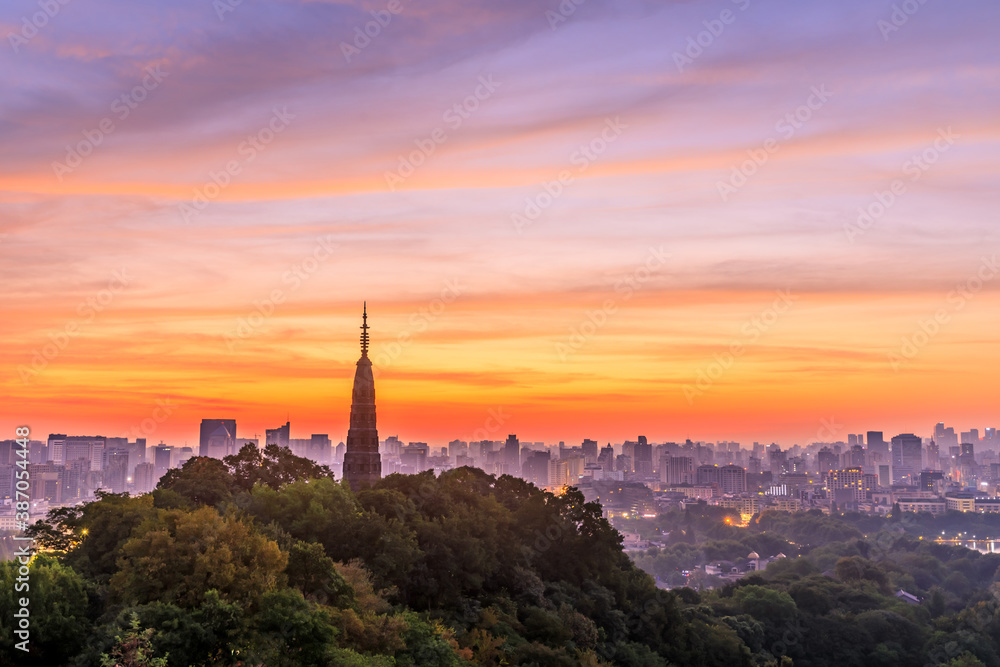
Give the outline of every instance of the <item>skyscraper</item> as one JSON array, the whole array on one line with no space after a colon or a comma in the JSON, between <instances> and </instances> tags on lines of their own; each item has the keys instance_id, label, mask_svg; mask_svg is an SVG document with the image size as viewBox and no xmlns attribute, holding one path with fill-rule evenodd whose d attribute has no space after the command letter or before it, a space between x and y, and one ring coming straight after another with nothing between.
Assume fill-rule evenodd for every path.
<instances>
[{"instance_id":1,"label":"skyscraper","mask_svg":"<svg viewBox=\"0 0 1000 667\"><path fill-rule=\"evenodd\" d=\"M369 340L366 306L365 302L361 339L362 355L358 362L353 387L350 422L343 468L344 476L353 490L357 491L364 485L371 485L381 479L381 462L376 422L374 380L371 361L367 355Z\"/></svg>"},{"instance_id":2,"label":"skyscraper","mask_svg":"<svg viewBox=\"0 0 1000 667\"><path fill-rule=\"evenodd\" d=\"M129 459L128 449L120 447L108 448L104 454L105 459L104 472L104 486L110 489L112 493L121 493L127 490Z\"/></svg>"},{"instance_id":3,"label":"skyscraper","mask_svg":"<svg viewBox=\"0 0 1000 667\"><path fill-rule=\"evenodd\" d=\"M639 436L633 450L633 469L637 474L646 475L651 475L653 472L653 457L652 446L648 444L647 440L645 436Z\"/></svg>"},{"instance_id":4,"label":"skyscraper","mask_svg":"<svg viewBox=\"0 0 1000 667\"><path fill-rule=\"evenodd\" d=\"M743 467L732 464L719 468L720 484L720 488L724 494L739 494L743 493L747 490L746 479L746 472Z\"/></svg>"},{"instance_id":5,"label":"skyscraper","mask_svg":"<svg viewBox=\"0 0 1000 667\"><path fill-rule=\"evenodd\" d=\"M888 443L884 442L883 432L867 431L868 447L869 453L878 456L880 461L888 464L889 454L889 450Z\"/></svg>"},{"instance_id":6,"label":"skyscraper","mask_svg":"<svg viewBox=\"0 0 1000 667\"><path fill-rule=\"evenodd\" d=\"M511 433L508 437L503 450L503 459L504 473L514 476L520 475L520 445L516 435Z\"/></svg>"},{"instance_id":7,"label":"skyscraper","mask_svg":"<svg viewBox=\"0 0 1000 667\"><path fill-rule=\"evenodd\" d=\"M921 438L912 434L901 434L891 438L892 452L892 471L893 483L904 482L910 484L916 484L917 475L920 471L922 466L922 442Z\"/></svg>"},{"instance_id":8,"label":"skyscraper","mask_svg":"<svg viewBox=\"0 0 1000 667\"><path fill-rule=\"evenodd\" d=\"M158 481L170 468L170 460L173 447L161 443L154 448L154 478Z\"/></svg>"},{"instance_id":9,"label":"skyscraper","mask_svg":"<svg viewBox=\"0 0 1000 667\"><path fill-rule=\"evenodd\" d=\"M202 419L200 427L199 456L219 458L235 453L236 423L235 419Z\"/></svg>"},{"instance_id":10,"label":"skyscraper","mask_svg":"<svg viewBox=\"0 0 1000 667\"><path fill-rule=\"evenodd\" d=\"M281 447L289 448L290 444L290 421L285 424L275 429L265 429L266 435L265 445L274 444Z\"/></svg>"},{"instance_id":11,"label":"skyscraper","mask_svg":"<svg viewBox=\"0 0 1000 667\"><path fill-rule=\"evenodd\" d=\"M934 440L940 448L955 446L959 446L958 436L953 427L945 427L944 423L942 422L935 425Z\"/></svg>"}]
</instances>

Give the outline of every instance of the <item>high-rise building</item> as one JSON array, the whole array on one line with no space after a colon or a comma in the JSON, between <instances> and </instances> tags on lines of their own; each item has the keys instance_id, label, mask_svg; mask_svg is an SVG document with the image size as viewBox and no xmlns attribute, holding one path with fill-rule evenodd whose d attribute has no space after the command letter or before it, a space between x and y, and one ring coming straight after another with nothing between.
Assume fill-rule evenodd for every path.
<instances>
[{"instance_id":1,"label":"high-rise building","mask_svg":"<svg viewBox=\"0 0 1000 667\"><path fill-rule=\"evenodd\" d=\"M693 459L690 457L674 457L667 455L661 468L661 481L672 485L679 484L693 484L695 480L694 475Z\"/></svg>"},{"instance_id":2,"label":"high-rise building","mask_svg":"<svg viewBox=\"0 0 1000 667\"><path fill-rule=\"evenodd\" d=\"M622 466L616 465L616 470L621 470L622 472L629 473L634 471L635 454L634 453L637 442L631 441L625 441L622 446L621 456L625 459L622 463Z\"/></svg>"},{"instance_id":3,"label":"high-rise building","mask_svg":"<svg viewBox=\"0 0 1000 667\"><path fill-rule=\"evenodd\" d=\"M596 463L598 454L598 444L596 440L584 439L582 443L582 451L586 464Z\"/></svg>"},{"instance_id":4,"label":"high-rise building","mask_svg":"<svg viewBox=\"0 0 1000 667\"><path fill-rule=\"evenodd\" d=\"M584 472L585 460L582 456L577 455L575 456L570 456L562 460L566 462L566 483L571 486L575 486L579 484Z\"/></svg>"},{"instance_id":5,"label":"high-rise building","mask_svg":"<svg viewBox=\"0 0 1000 667\"><path fill-rule=\"evenodd\" d=\"M697 485L717 485L721 487L721 475L720 468L715 465L705 464L696 468L695 475Z\"/></svg>"},{"instance_id":6,"label":"high-rise building","mask_svg":"<svg viewBox=\"0 0 1000 667\"><path fill-rule=\"evenodd\" d=\"M868 453L881 456L881 462L888 462L889 446L884 440L883 436L883 432L875 431L867 431Z\"/></svg>"},{"instance_id":7,"label":"high-rise building","mask_svg":"<svg viewBox=\"0 0 1000 667\"><path fill-rule=\"evenodd\" d=\"M934 439L940 448L955 446L959 446L958 437L953 427L946 427L942 421L941 423L936 424L934 432Z\"/></svg>"},{"instance_id":8,"label":"high-rise building","mask_svg":"<svg viewBox=\"0 0 1000 667\"><path fill-rule=\"evenodd\" d=\"M720 488L724 494L741 494L747 491L746 476L746 471L743 467L735 465L727 465L719 468Z\"/></svg>"},{"instance_id":9,"label":"high-rise building","mask_svg":"<svg viewBox=\"0 0 1000 667\"><path fill-rule=\"evenodd\" d=\"M980 440L979 437L979 433L978 429L972 429L969 431L961 433L961 437L960 444L967 443L974 444L978 444Z\"/></svg>"},{"instance_id":10,"label":"high-rise building","mask_svg":"<svg viewBox=\"0 0 1000 667\"><path fill-rule=\"evenodd\" d=\"M459 440L454 440L448 443L448 453L449 457L452 461L456 461L461 456L467 456L469 447L467 442Z\"/></svg>"},{"instance_id":11,"label":"high-rise building","mask_svg":"<svg viewBox=\"0 0 1000 667\"><path fill-rule=\"evenodd\" d=\"M130 477L134 476L134 469L137 465L146 461L146 438L138 438L133 442L127 442L126 447L129 459L129 470L128 472Z\"/></svg>"},{"instance_id":12,"label":"high-rise building","mask_svg":"<svg viewBox=\"0 0 1000 667\"><path fill-rule=\"evenodd\" d=\"M832 499L837 503L862 501L869 497L876 481L876 475L866 475L859 467L850 467L845 469L830 471L826 477L826 488Z\"/></svg>"},{"instance_id":13,"label":"high-rise building","mask_svg":"<svg viewBox=\"0 0 1000 667\"><path fill-rule=\"evenodd\" d=\"M922 467L922 442L921 438L912 434L901 434L892 438L891 442L892 448L892 465L893 483L904 482L910 484L917 484L917 475Z\"/></svg>"},{"instance_id":14,"label":"high-rise building","mask_svg":"<svg viewBox=\"0 0 1000 667\"><path fill-rule=\"evenodd\" d=\"M838 468L838 456L828 447L824 447L817 453L817 469L820 474L824 475L829 472Z\"/></svg>"},{"instance_id":15,"label":"high-rise building","mask_svg":"<svg viewBox=\"0 0 1000 667\"><path fill-rule=\"evenodd\" d=\"M865 450L859 445L854 445L845 453L844 458L845 467L863 467L865 464Z\"/></svg>"},{"instance_id":16,"label":"high-rise building","mask_svg":"<svg viewBox=\"0 0 1000 667\"><path fill-rule=\"evenodd\" d=\"M361 340L362 355L358 362L353 386L352 403L343 470L344 477L355 492L364 486L369 486L381 479L381 460L376 423L374 380L371 361L367 354L369 339L366 306L366 302L364 306Z\"/></svg>"},{"instance_id":17,"label":"high-rise building","mask_svg":"<svg viewBox=\"0 0 1000 667\"><path fill-rule=\"evenodd\" d=\"M157 481L154 464L149 462L144 462L136 465L133 475L133 488L137 494L148 493L154 489Z\"/></svg>"},{"instance_id":18,"label":"high-rise building","mask_svg":"<svg viewBox=\"0 0 1000 667\"><path fill-rule=\"evenodd\" d=\"M646 437L640 435L633 449L633 469L636 474L641 475L653 475L653 451L652 446L647 443Z\"/></svg>"},{"instance_id":19,"label":"high-rise building","mask_svg":"<svg viewBox=\"0 0 1000 667\"><path fill-rule=\"evenodd\" d=\"M48 441L48 449L53 463L62 464L72 461L87 460L88 470L98 471L102 470L103 454L106 443L106 438L102 436L67 436L63 434L50 434Z\"/></svg>"},{"instance_id":20,"label":"high-rise building","mask_svg":"<svg viewBox=\"0 0 1000 667\"><path fill-rule=\"evenodd\" d=\"M783 452L778 445L773 444L768 447L768 456L770 464L770 469L773 475L778 475L788 472L787 459L787 452Z\"/></svg>"},{"instance_id":21,"label":"high-rise building","mask_svg":"<svg viewBox=\"0 0 1000 667\"><path fill-rule=\"evenodd\" d=\"M400 451L400 464L404 472L411 474L419 473L427 469L427 460L429 449L427 443L419 442L411 442L402 447Z\"/></svg>"},{"instance_id":22,"label":"high-rise building","mask_svg":"<svg viewBox=\"0 0 1000 667\"><path fill-rule=\"evenodd\" d=\"M521 469L521 477L527 481L532 483L539 487L543 487L548 485L549 473L549 465L552 461L549 451L544 452L531 450L525 459Z\"/></svg>"},{"instance_id":23,"label":"high-rise building","mask_svg":"<svg viewBox=\"0 0 1000 667\"><path fill-rule=\"evenodd\" d=\"M16 501L15 472L18 468L12 464L4 463L0 465L0 499L5 505L12 501Z\"/></svg>"},{"instance_id":24,"label":"high-rise building","mask_svg":"<svg viewBox=\"0 0 1000 667\"><path fill-rule=\"evenodd\" d=\"M282 447L289 448L290 444L290 422L286 422L286 424L274 429L266 429L266 436L265 445L273 444Z\"/></svg>"},{"instance_id":25,"label":"high-rise building","mask_svg":"<svg viewBox=\"0 0 1000 667\"><path fill-rule=\"evenodd\" d=\"M47 442L47 446L49 461L56 464L62 464L66 462L65 454L66 434L50 434Z\"/></svg>"},{"instance_id":26,"label":"high-rise building","mask_svg":"<svg viewBox=\"0 0 1000 667\"><path fill-rule=\"evenodd\" d=\"M575 482L570 482L568 478L568 460L550 460L548 463L548 476L547 485L551 487L563 486Z\"/></svg>"},{"instance_id":27,"label":"high-rise building","mask_svg":"<svg viewBox=\"0 0 1000 667\"><path fill-rule=\"evenodd\" d=\"M170 468L171 456L173 448L161 442L161 443L154 447L154 476L157 482Z\"/></svg>"},{"instance_id":28,"label":"high-rise building","mask_svg":"<svg viewBox=\"0 0 1000 667\"><path fill-rule=\"evenodd\" d=\"M509 434L503 449L503 461L504 473L514 476L520 475L520 444L517 438L516 434Z\"/></svg>"},{"instance_id":29,"label":"high-rise building","mask_svg":"<svg viewBox=\"0 0 1000 667\"><path fill-rule=\"evenodd\" d=\"M605 472L612 472L614 469L615 458L614 449L610 443L607 446L601 449L597 459L597 464L600 465Z\"/></svg>"},{"instance_id":30,"label":"high-rise building","mask_svg":"<svg viewBox=\"0 0 1000 667\"><path fill-rule=\"evenodd\" d=\"M331 464L332 448L332 443L328 434L311 434L307 452L307 457L321 464L326 465Z\"/></svg>"},{"instance_id":31,"label":"high-rise building","mask_svg":"<svg viewBox=\"0 0 1000 667\"><path fill-rule=\"evenodd\" d=\"M199 456L206 457L220 458L236 453L236 419L202 419L200 426Z\"/></svg>"},{"instance_id":32,"label":"high-rise building","mask_svg":"<svg viewBox=\"0 0 1000 667\"><path fill-rule=\"evenodd\" d=\"M104 487L109 488L112 493L122 493L128 490L128 485L129 454L127 448L118 447L109 448L105 453L104 474Z\"/></svg>"}]
</instances>

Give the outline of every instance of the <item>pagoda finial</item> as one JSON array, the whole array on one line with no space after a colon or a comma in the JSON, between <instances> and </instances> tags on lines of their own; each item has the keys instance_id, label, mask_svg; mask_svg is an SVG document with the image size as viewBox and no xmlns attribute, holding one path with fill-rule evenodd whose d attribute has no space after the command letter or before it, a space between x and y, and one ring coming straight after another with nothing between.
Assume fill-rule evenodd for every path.
<instances>
[{"instance_id":1,"label":"pagoda finial","mask_svg":"<svg viewBox=\"0 0 1000 667\"><path fill-rule=\"evenodd\" d=\"M367 317L366 300L364 303L363 320L361 340L362 355L366 357L369 343L369 336L368 331L369 327L367 324Z\"/></svg>"}]
</instances>

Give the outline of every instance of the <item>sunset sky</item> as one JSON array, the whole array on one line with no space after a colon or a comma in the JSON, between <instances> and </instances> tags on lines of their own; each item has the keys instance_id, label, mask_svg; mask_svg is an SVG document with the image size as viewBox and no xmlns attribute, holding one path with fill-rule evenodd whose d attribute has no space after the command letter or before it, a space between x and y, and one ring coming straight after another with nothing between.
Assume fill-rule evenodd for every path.
<instances>
[{"instance_id":1,"label":"sunset sky","mask_svg":"<svg viewBox=\"0 0 1000 667\"><path fill-rule=\"evenodd\" d=\"M363 300L368 302L380 435L433 443L515 434L528 441L728 439L803 444L870 430L927 434L939 420L963 430L998 425L1000 187L1000 5L991 0L789 2L759 0L586 2L449 0L300 1L174 0L165 3L58 0L9 0L0 9L0 263L4 315L0 320L0 440L25 423L40 440L53 431L196 444L201 418L236 418L243 438L291 420L293 438L328 432L334 442L345 440Z\"/></svg>"}]
</instances>

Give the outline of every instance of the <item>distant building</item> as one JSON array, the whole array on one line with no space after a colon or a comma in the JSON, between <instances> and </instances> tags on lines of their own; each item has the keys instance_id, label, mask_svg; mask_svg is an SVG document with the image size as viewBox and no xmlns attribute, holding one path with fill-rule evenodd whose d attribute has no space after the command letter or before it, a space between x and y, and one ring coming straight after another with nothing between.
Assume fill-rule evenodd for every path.
<instances>
[{"instance_id":1,"label":"distant building","mask_svg":"<svg viewBox=\"0 0 1000 667\"><path fill-rule=\"evenodd\" d=\"M352 402L343 469L344 478L355 492L363 487L375 484L382 476L382 465L377 431L374 380L371 362L367 354L369 343L366 302L363 308L363 319L361 339L361 357L358 361L353 385Z\"/></svg>"},{"instance_id":2,"label":"distant building","mask_svg":"<svg viewBox=\"0 0 1000 667\"><path fill-rule=\"evenodd\" d=\"M646 437L640 435L633 449L633 469L636 474L647 476L653 474L653 447L647 443Z\"/></svg>"},{"instance_id":3,"label":"distant building","mask_svg":"<svg viewBox=\"0 0 1000 667\"><path fill-rule=\"evenodd\" d=\"M269 445L273 444L281 447L290 448L290 422L286 422L286 424L274 429L266 429L266 436L265 445Z\"/></svg>"},{"instance_id":4,"label":"distant building","mask_svg":"<svg viewBox=\"0 0 1000 667\"><path fill-rule=\"evenodd\" d=\"M517 477L520 473L520 444L517 438L516 434L509 434L503 450L503 460L504 472Z\"/></svg>"},{"instance_id":5,"label":"distant building","mask_svg":"<svg viewBox=\"0 0 1000 667\"><path fill-rule=\"evenodd\" d=\"M846 469L830 471L826 477L826 487L830 498L836 503L845 503L863 501L869 498L875 489L877 480L876 476L865 474L861 468L851 467Z\"/></svg>"},{"instance_id":6,"label":"distant building","mask_svg":"<svg viewBox=\"0 0 1000 667\"><path fill-rule=\"evenodd\" d=\"M133 486L135 493L139 494L148 493L154 489L158 480L155 476L155 468L153 463L145 462L136 465L133 475Z\"/></svg>"},{"instance_id":7,"label":"distant building","mask_svg":"<svg viewBox=\"0 0 1000 667\"><path fill-rule=\"evenodd\" d=\"M975 495L971 493L947 493L945 497L946 506L948 511L969 512L976 512L976 502Z\"/></svg>"},{"instance_id":8,"label":"distant building","mask_svg":"<svg viewBox=\"0 0 1000 667\"><path fill-rule=\"evenodd\" d=\"M922 467L922 439L912 434L901 434L892 438L892 451L891 449L893 483L913 483Z\"/></svg>"},{"instance_id":9,"label":"distant building","mask_svg":"<svg viewBox=\"0 0 1000 667\"><path fill-rule=\"evenodd\" d=\"M747 480L746 470L740 466L734 465L727 465L719 468L720 488L724 494L735 495L745 493L747 489Z\"/></svg>"},{"instance_id":10,"label":"distant building","mask_svg":"<svg viewBox=\"0 0 1000 667\"><path fill-rule=\"evenodd\" d=\"M104 477L104 486L109 489L113 493L122 493L127 491L128 487L129 453L126 448L119 448L110 448L105 452Z\"/></svg>"},{"instance_id":11,"label":"distant building","mask_svg":"<svg viewBox=\"0 0 1000 667\"><path fill-rule=\"evenodd\" d=\"M901 512L926 513L937 515L946 513L947 509L947 505L944 499L938 498L929 499L900 497L896 501L899 505Z\"/></svg>"},{"instance_id":12,"label":"distant building","mask_svg":"<svg viewBox=\"0 0 1000 667\"><path fill-rule=\"evenodd\" d=\"M205 457L222 458L231 454L235 453L236 425L235 419L203 419L200 424L199 455Z\"/></svg>"},{"instance_id":13,"label":"distant building","mask_svg":"<svg viewBox=\"0 0 1000 667\"><path fill-rule=\"evenodd\" d=\"M868 450L869 454L879 456L882 462L888 462L889 448L888 444L883 440L883 432L875 431L867 431Z\"/></svg>"},{"instance_id":14,"label":"distant building","mask_svg":"<svg viewBox=\"0 0 1000 667\"><path fill-rule=\"evenodd\" d=\"M170 469L170 461L173 448L162 443L154 447L154 476L157 481Z\"/></svg>"},{"instance_id":15,"label":"distant building","mask_svg":"<svg viewBox=\"0 0 1000 667\"><path fill-rule=\"evenodd\" d=\"M427 460L429 449L427 443L417 442L412 442L402 447L400 455L400 464L404 473L413 474L421 472L427 469Z\"/></svg>"},{"instance_id":16,"label":"distant building","mask_svg":"<svg viewBox=\"0 0 1000 667\"><path fill-rule=\"evenodd\" d=\"M691 484L696 481L694 473L693 460L691 457L674 457L666 455L663 460L661 468L661 482L669 484Z\"/></svg>"}]
</instances>

